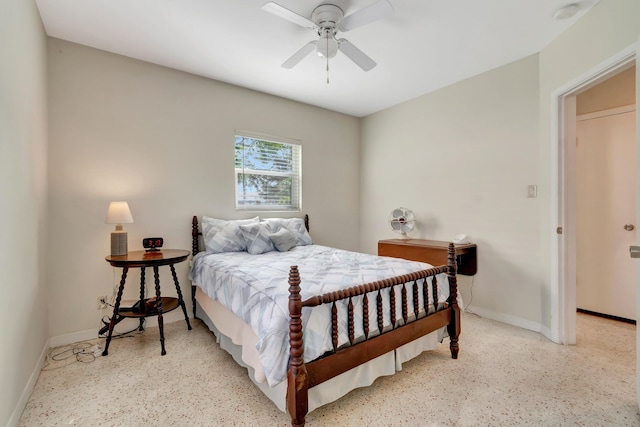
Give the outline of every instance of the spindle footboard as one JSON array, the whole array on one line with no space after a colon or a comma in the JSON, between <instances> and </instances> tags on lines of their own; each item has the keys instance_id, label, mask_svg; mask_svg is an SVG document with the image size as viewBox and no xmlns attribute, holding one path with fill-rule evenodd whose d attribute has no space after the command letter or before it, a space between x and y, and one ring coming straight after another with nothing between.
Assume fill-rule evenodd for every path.
<instances>
[{"instance_id":1,"label":"spindle footboard","mask_svg":"<svg viewBox=\"0 0 640 427\"><path fill-rule=\"evenodd\" d=\"M458 340L460 332L460 309L457 302L457 289L455 248L452 242L448 248L448 265L434 268L349 288L344 290L311 297L303 301L300 294L300 279L297 266L291 266L289 277L289 304L290 320L289 331L290 357L288 375L287 406L293 427L304 426L308 405L307 393L308 389L438 329L446 325L450 340L450 349L453 360L458 357L459 347ZM307 307L311 308L323 304L332 304L332 328L333 352L313 361L305 363L304 358L302 317L302 309ZM383 305L381 299L380 290L390 288L390 305L388 311L393 326L391 330L369 338L369 294L377 292L376 303L378 330L383 332ZM426 279L431 276L433 295L437 295L437 285L436 274L447 273L449 292L449 298L445 306L439 309L438 304L434 304L435 311L429 314L428 299L429 288ZM338 324L336 303L341 300L348 300L348 324L349 346L338 349ZM363 295L362 313L364 336L364 341L354 342L354 317L352 298ZM403 324L396 326L395 309L396 299L394 287L402 284L401 299ZM413 318L409 316L408 307L409 293L413 303ZM420 304L418 280L424 280L422 288L424 295ZM426 315L419 317L421 311Z\"/></svg>"}]
</instances>

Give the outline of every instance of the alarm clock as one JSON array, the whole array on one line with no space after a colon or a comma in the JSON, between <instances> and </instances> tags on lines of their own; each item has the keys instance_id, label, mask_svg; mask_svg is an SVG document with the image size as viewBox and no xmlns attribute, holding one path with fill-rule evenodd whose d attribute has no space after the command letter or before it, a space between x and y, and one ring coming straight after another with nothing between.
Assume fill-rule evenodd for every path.
<instances>
[{"instance_id":1,"label":"alarm clock","mask_svg":"<svg viewBox=\"0 0 640 427\"><path fill-rule=\"evenodd\" d=\"M155 251L159 251L160 249L163 245L163 238L159 237L153 237L151 238L144 238L142 242L143 243L143 247L145 248L147 252Z\"/></svg>"}]
</instances>

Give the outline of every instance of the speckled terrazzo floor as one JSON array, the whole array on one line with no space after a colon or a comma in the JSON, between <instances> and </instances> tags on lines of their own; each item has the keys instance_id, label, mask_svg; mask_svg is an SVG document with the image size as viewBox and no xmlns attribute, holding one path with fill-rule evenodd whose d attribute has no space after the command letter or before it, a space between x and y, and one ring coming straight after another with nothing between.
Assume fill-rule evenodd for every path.
<instances>
[{"instance_id":1,"label":"speckled terrazzo floor","mask_svg":"<svg viewBox=\"0 0 640 427\"><path fill-rule=\"evenodd\" d=\"M538 334L466 313L463 317L460 356L458 360L449 359L448 343L407 363L399 374L379 379L370 387L354 391L338 401L320 408L307 415L307 426L640 426L636 400L635 349L635 326L578 314L578 344L574 346L557 346ZM188 332L183 321L165 325L167 355L161 358L157 328L149 328L140 336L112 341L108 357L97 357L93 363L76 363L42 372L20 420L20 426L55 426L68 425L101 426L284 426L289 424L289 417L277 409L246 377L246 372L215 344L213 335L198 321L194 321L194 329Z\"/></svg>"}]
</instances>

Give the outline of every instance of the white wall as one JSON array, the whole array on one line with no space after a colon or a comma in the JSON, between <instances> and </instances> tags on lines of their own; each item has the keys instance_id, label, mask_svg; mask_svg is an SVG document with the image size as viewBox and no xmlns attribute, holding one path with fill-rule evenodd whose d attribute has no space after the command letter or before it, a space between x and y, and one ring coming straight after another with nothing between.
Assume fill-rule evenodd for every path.
<instances>
[{"instance_id":1,"label":"white wall","mask_svg":"<svg viewBox=\"0 0 640 427\"><path fill-rule=\"evenodd\" d=\"M46 191L47 121L46 98L46 39L34 1L11 0L0 2L0 98L0 264L2 296L0 300L0 342L2 346L0 353L0 425L16 425L19 417L37 377L48 337L47 310L47 285L44 267L46 232Z\"/></svg>"},{"instance_id":2,"label":"white wall","mask_svg":"<svg viewBox=\"0 0 640 427\"><path fill-rule=\"evenodd\" d=\"M538 184L538 57L531 56L367 117L363 120L362 141L361 209L362 213L361 244L365 251L375 253L378 239L394 237L387 223L388 214L394 207L403 206L413 209L419 220L417 230L410 237L450 241L456 234L467 233L478 246L478 272L474 279L471 310L535 329L540 322L540 283L544 278L539 271L539 199L527 197L527 184ZM470 302L471 278L461 276L461 291L466 304Z\"/></svg>"},{"instance_id":3,"label":"white wall","mask_svg":"<svg viewBox=\"0 0 640 427\"><path fill-rule=\"evenodd\" d=\"M51 335L55 337L80 331L97 331L100 314L96 309L96 297L103 294L111 295L113 284L119 280L120 271L113 272L103 258L109 253L109 234L114 226L103 224L109 200L128 200L135 222L124 226L129 234L129 249L141 249L142 237L163 236L166 247L190 249L190 216L206 214L226 218L254 215L235 213L234 202L233 142L235 130L246 130L303 140L303 211L311 216L311 234L315 242L356 250L359 244L359 119L59 40L49 38L50 133L49 179L50 227L49 265L51 293L50 312ZM177 266L180 281L190 309L190 283L187 279L188 262ZM161 278L163 293L175 295L167 269ZM127 290L130 298L137 296L137 271L133 271ZM177 310L164 317L167 321L180 319L182 314ZM167 351L171 351L170 337L167 341Z\"/></svg>"}]
</instances>

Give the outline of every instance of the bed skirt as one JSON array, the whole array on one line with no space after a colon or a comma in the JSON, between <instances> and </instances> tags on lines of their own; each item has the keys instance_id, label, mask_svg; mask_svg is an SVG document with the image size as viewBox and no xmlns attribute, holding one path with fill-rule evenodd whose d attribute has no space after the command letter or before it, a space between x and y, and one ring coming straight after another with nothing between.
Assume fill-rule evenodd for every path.
<instances>
[{"instance_id":1,"label":"bed skirt","mask_svg":"<svg viewBox=\"0 0 640 427\"><path fill-rule=\"evenodd\" d=\"M229 353L239 365L245 367L253 383L283 412L287 412L286 403L287 382L286 378L274 387L269 387L263 370L259 362L256 346L258 338L248 325L220 303L208 297L200 288L196 286L196 314L215 335L219 346ZM370 386L378 377L392 375L402 369L402 364L425 351L434 349L447 335L446 327L442 328L327 381L309 389L308 396L308 408L309 412L321 406L336 400L357 388Z\"/></svg>"}]
</instances>

